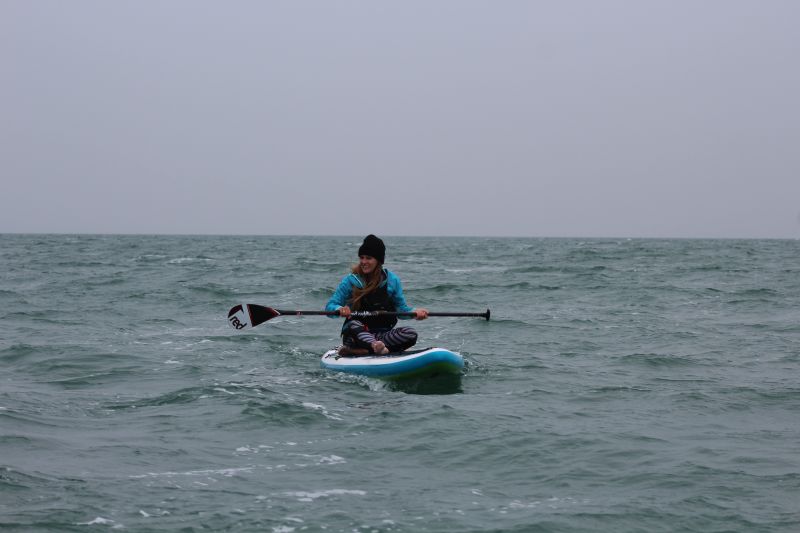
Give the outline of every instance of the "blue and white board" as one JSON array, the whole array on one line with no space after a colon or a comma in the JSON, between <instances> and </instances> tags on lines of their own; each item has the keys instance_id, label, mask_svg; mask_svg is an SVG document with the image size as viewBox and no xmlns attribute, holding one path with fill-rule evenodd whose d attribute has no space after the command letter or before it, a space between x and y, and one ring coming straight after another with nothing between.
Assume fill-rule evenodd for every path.
<instances>
[{"instance_id":1,"label":"blue and white board","mask_svg":"<svg viewBox=\"0 0 800 533\"><path fill-rule=\"evenodd\" d=\"M459 354L443 348L435 348L382 355L354 356L339 356L337 350L330 350L321 357L321 366L326 369L334 371L380 378L385 379L399 379L430 376L440 374L460 374L464 367L463 357Z\"/></svg>"}]
</instances>

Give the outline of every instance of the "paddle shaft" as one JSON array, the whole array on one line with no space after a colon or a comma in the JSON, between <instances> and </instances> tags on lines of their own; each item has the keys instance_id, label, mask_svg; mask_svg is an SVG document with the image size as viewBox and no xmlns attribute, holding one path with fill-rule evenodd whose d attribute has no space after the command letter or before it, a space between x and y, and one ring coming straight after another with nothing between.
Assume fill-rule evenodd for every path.
<instances>
[{"instance_id":1,"label":"paddle shaft","mask_svg":"<svg viewBox=\"0 0 800 533\"><path fill-rule=\"evenodd\" d=\"M228 314L228 321L233 328L238 330L256 326L278 316L320 315L329 316L339 316L338 312L323 311L285 310L279 310L256 304L240 304L231 308ZM354 311L350 313L350 318L363 318L383 316L412 317L417 315L413 312L371 311ZM427 316L472 317L486 318L487 322L490 318L490 309L483 313L445 312L429 312Z\"/></svg>"},{"instance_id":2,"label":"paddle shaft","mask_svg":"<svg viewBox=\"0 0 800 533\"><path fill-rule=\"evenodd\" d=\"M383 316L412 317L416 316L414 312L373 311L351 311L350 318L361 318ZM490 320L490 310L488 310L483 313L455 312L429 312L428 317L478 317ZM315 315L338 316L338 312L322 311L283 310L276 309L274 310L281 315Z\"/></svg>"}]
</instances>

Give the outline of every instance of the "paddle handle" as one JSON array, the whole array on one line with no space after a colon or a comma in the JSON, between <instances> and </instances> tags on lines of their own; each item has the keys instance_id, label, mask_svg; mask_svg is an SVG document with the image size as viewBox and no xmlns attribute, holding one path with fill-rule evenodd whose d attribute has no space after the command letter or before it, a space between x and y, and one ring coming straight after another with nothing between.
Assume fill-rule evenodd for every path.
<instances>
[{"instance_id":1,"label":"paddle handle","mask_svg":"<svg viewBox=\"0 0 800 533\"><path fill-rule=\"evenodd\" d=\"M461 312L429 312L427 316L457 317L475 317L484 318L489 322L491 314L489 308L483 313ZM413 316L413 312L411 315Z\"/></svg>"}]
</instances>

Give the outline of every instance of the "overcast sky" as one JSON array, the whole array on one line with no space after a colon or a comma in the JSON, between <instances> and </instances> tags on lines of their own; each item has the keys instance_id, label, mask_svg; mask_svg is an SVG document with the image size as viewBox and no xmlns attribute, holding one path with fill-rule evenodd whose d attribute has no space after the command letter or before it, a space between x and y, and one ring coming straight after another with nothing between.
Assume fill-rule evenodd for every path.
<instances>
[{"instance_id":1,"label":"overcast sky","mask_svg":"<svg viewBox=\"0 0 800 533\"><path fill-rule=\"evenodd\" d=\"M242 234L571 236L590 237L800 237L800 2L793 0L636 0L214 1L0 0L0 232Z\"/></svg>"}]
</instances>

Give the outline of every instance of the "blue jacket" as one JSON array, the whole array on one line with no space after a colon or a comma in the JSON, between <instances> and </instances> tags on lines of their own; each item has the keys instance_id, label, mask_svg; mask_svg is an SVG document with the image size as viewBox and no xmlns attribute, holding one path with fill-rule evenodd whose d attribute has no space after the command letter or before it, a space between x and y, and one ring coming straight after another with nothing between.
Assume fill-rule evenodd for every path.
<instances>
[{"instance_id":1,"label":"blue jacket","mask_svg":"<svg viewBox=\"0 0 800 533\"><path fill-rule=\"evenodd\" d=\"M360 276L352 273L344 277L328 302L326 306L326 311L336 311L340 308L346 306L352 300L354 288L362 288L364 283ZM386 279L382 281L380 286L386 286L388 294L392 300L398 312L412 312L414 309L408 306L403 294L401 281L397 275L387 269L383 269Z\"/></svg>"}]
</instances>

